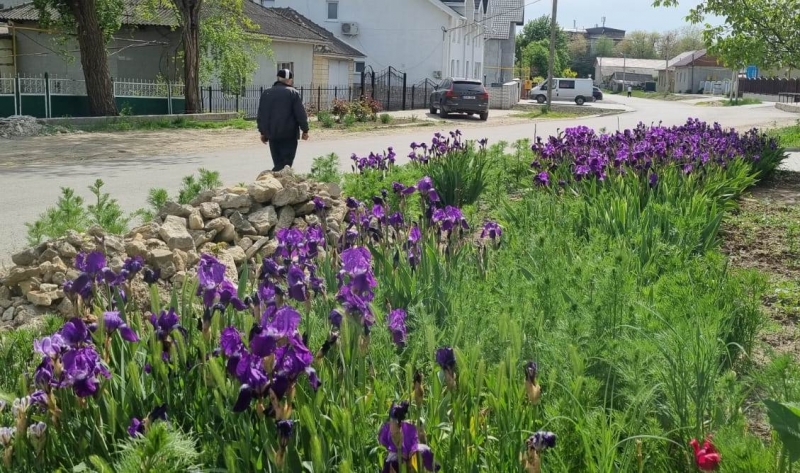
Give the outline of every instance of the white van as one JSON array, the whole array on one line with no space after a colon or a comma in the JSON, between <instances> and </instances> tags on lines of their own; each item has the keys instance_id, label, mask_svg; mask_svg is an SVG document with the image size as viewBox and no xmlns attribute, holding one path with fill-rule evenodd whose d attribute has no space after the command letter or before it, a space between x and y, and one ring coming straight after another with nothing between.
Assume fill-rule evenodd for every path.
<instances>
[{"instance_id":1,"label":"white van","mask_svg":"<svg viewBox=\"0 0 800 473\"><path fill-rule=\"evenodd\" d=\"M593 101L593 80L586 78L582 79L576 78L553 78L554 87L552 93L552 101L573 101L578 105L582 105L587 101ZM547 98L547 84L546 82L533 88L529 93L529 98L536 101L541 104L546 102Z\"/></svg>"}]
</instances>

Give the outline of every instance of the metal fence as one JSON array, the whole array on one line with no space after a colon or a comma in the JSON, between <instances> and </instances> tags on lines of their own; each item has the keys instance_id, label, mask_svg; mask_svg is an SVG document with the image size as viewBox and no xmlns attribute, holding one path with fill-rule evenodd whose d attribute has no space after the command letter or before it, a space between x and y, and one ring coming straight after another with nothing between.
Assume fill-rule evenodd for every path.
<instances>
[{"instance_id":1,"label":"metal fence","mask_svg":"<svg viewBox=\"0 0 800 473\"><path fill-rule=\"evenodd\" d=\"M744 93L768 95L791 94L800 94L800 79L766 78L758 78L754 79L739 79L739 90Z\"/></svg>"},{"instance_id":2,"label":"metal fence","mask_svg":"<svg viewBox=\"0 0 800 473\"><path fill-rule=\"evenodd\" d=\"M90 114L87 91L85 81L58 77L45 74L40 76L31 76L19 75L12 77L0 77L0 117L15 115L29 115L39 118L71 117L86 116ZM115 79L113 83L115 97L119 110L134 115L156 115L184 113L184 89L182 84L171 84L164 81L133 79Z\"/></svg>"},{"instance_id":3,"label":"metal fence","mask_svg":"<svg viewBox=\"0 0 800 473\"><path fill-rule=\"evenodd\" d=\"M429 108L429 97L437 84L427 79L417 84L407 85L407 75L391 68L378 73L370 70L362 73L360 83L348 85L323 85L311 84L295 85L296 89L300 92L303 102L310 113L316 113L320 111L329 111L337 100L355 101L365 96L379 102L385 111L424 109ZM234 91L210 86L202 88L201 94L204 111L213 113L226 112L239 112L246 118L256 118L259 100L262 94L269 86L248 86Z\"/></svg>"}]
</instances>

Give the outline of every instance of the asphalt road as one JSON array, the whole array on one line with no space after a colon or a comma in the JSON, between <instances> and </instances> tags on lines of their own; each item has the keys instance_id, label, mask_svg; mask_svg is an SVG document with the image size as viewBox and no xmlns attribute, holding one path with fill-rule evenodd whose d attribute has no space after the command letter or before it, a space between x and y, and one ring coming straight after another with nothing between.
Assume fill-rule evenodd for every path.
<instances>
[{"instance_id":1,"label":"asphalt road","mask_svg":"<svg viewBox=\"0 0 800 473\"><path fill-rule=\"evenodd\" d=\"M106 183L105 190L118 199L124 210L133 211L144 206L148 188L165 187L174 195L180 185L180 179L201 167L220 171L223 181L227 184L252 181L260 171L272 167L267 147L259 145L235 150L215 150L187 155L169 155L169 143L164 143L164 155L91 160L74 163L19 165L0 168L0 188L3 194L0 216L0 265L9 263L11 253L25 247L25 222L31 222L59 197L61 187L70 187L86 198L91 197L86 187L101 177ZM582 125L610 131L633 127L642 122L648 124L661 122L666 125L679 125L691 117L741 129L753 127L792 124L798 116L778 110L769 104L733 108L723 107L700 107L687 103L618 97L612 100L632 111L612 116L542 121L506 126L471 127L463 130L467 139L489 138L490 143L501 141L513 142L519 139L553 134L568 127ZM328 141L301 142L294 168L300 172L309 172L313 157L334 153L340 156L343 170L350 170L349 156L353 153L361 155L394 146L402 162L407 153L409 142L429 140L434 131L448 132L458 126L457 122L445 127L391 130L384 134L372 134ZM36 147L36 139L30 139L31 148ZM84 139L92 140L91 134L87 134Z\"/></svg>"}]
</instances>

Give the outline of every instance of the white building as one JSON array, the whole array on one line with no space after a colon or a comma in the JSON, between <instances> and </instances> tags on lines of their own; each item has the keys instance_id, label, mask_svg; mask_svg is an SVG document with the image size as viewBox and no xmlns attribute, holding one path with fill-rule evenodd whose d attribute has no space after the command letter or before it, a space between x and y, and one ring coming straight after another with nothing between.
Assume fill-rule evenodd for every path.
<instances>
[{"instance_id":1,"label":"white building","mask_svg":"<svg viewBox=\"0 0 800 473\"><path fill-rule=\"evenodd\" d=\"M483 79L486 84L499 83L504 83L514 79L514 68L515 62L517 27L524 25L524 13L525 7L524 0L481 0L485 8L487 7L486 24L488 28L485 47L484 74Z\"/></svg>"},{"instance_id":2,"label":"white building","mask_svg":"<svg viewBox=\"0 0 800 473\"><path fill-rule=\"evenodd\" d=\"M270 7L289 7L330 31L338 38L365 55L366 59L357 62L352 83L358 82L361 70L372 68L377 73L390 67L407 74L407 82L409 86L428 79L438 81L447 76L474 78L483 78L484 44L486 27L482 23L486 14L485 10L486 2L473 0L252 0Z\"/></svg>"},{"instance_id":3,"label":"white building","mask_svg":"<svg viewBox=\"0 0 800 473\"><path fill-rule=\"evenodd\" d=\"M618 57L597 57L595 64L595 72L594 81L595 85L606 84L616 72L638 74L646 74L650 76L655 80L658 78L658 69L664 67L666 61L657 59L637 59Z\"/></svg>"}]
</instances>

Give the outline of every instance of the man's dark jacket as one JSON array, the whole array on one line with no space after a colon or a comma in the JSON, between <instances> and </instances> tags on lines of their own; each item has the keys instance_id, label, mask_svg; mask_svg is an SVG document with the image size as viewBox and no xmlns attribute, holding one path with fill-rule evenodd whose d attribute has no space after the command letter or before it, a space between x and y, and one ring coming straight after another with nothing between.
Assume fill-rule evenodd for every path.
<instances>
[{"instance_id":1,"label":"man's dark jacket","mask_svg":"<svg viewBox=\"0 0 800 473\"><path fill-rule=\"evenodd\" d=\"M264 91L260 99L257 121L259 132L268 139L276 141L295 140L300 139L300 130L307 133L309 129L307 117L300 93L295 89L279 81L270 88Z\"/></svg>"}]
</instances>

